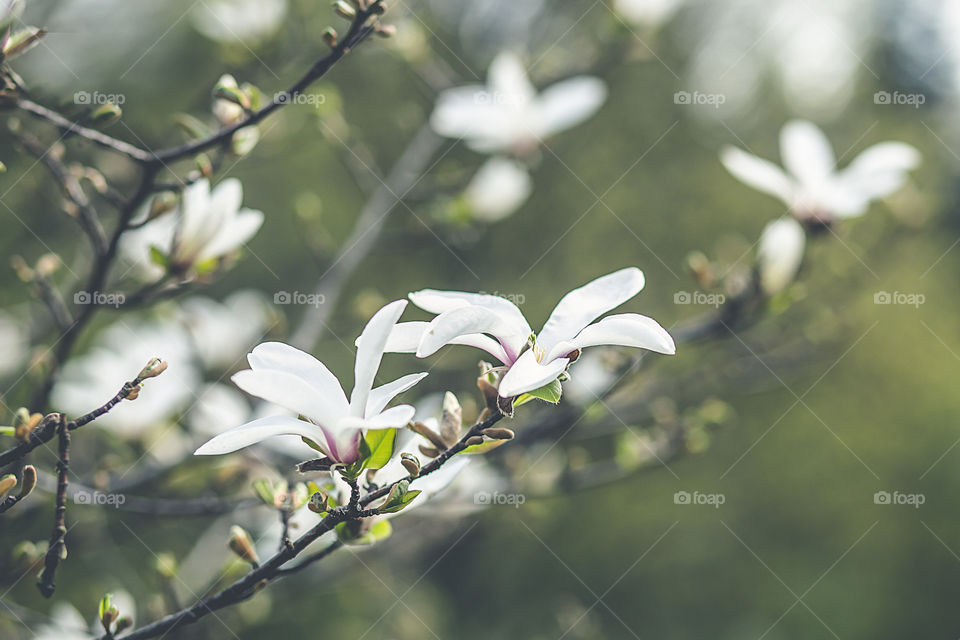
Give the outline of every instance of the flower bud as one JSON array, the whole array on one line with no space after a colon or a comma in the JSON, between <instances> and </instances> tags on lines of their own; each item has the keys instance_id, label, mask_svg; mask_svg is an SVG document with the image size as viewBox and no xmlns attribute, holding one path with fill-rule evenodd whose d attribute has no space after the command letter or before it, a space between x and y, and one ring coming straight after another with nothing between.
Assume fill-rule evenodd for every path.
<instances>
[{"instance_id":1,"label":"flower bud","mask_svg":"<svg viewBox=\"0 0 960 640\"><path fill-rule=\"evenodd\" d=\"M338 35L335 29L331 27L327 27L322 34L322 38L327 45L331 48L336 48L338 41Z\"/></svg>"},{"instance_id":2,"label":"flower bud","mask_svg":"<svg viewBox=\"0 0 960 640\"><path fill-rule=\"evenodd\" d=\"M133 626L133 620L128 616L124 616L117 620L114 633L118 634Z\"/></svg>"},{"instance_id":3,"label":"flower bud","mask_svg":"<svg viewBox=\"0 0 960 640\"><path fill-rule=\"evenodd\" d=\"M352 21L356 16L356 10L347 3L341 0L335 1L332 6L335 13L341 17Z\"/></svg>"},{"instance_id":4,"label":"flower bud","mask_svg":"<svg viewBox=\"0 0 960 640\"><path fill-rule=\"evenodd\" d=\"M422 422L417 421L409 424L408 426L411 430L427 439L439 450L443 450L447 448L447 444L443 438L432 429Z\"/></svg>"},{"instance_id":5,"label":"flower bud","mask_svg":"<svg viewBox=\"0 0 960 640\"><path fill-rule=\"evenodd\" d=\"M173 579L176 575L178 570L177 561L174 555L168 552L161 552L156 556L154 565L155 569L160 576L167 580Z\"/></svg>"},{"instance_id":6,"label":"flower bud","mask_svg":"<svg viewBox=\"0 0 960 640\"><path fill-rule=\"evenodd\" d=\"M462 409L458 400L454 394L448 391L444 395L440 425L440 435L446 445L450 446L459 440L462 428Z\"/></svg>"},{"instance_id":7,"label":"flower bud","mask_svg":"<svg viewBox=\"0 0 960 640\"><path fill-rule=\"evenodd\" d=\"M25 465L22 471L21 486L19 494L19 498L24 498L32 492L37 483L37 469L32 465Z\"/></svg>"},{"instance_id":8,"label":"flower bud","mask_svg":"<svg viewBox=\"0 0 960 640\"><path fill-rule=\"evenodd\" d=\"M307 502L307 506L310 511L320 514L325 513L328 509L329 504L327 495L322 491L317 491L311 495L309 501Z\"/></svg>"},{"instance_id":9,"label":"flower bud","mask_svg":"<svg viewBox=\"0 0 960 640\"><path fill-rule=\"evenodd\" d=\"M0 478L0 501L4 500L9 492L13 490L17 485L17 477L13 474L6 474Z\"/></svg>"},{"instance_id":10,"label":"flower bud","mask_svg":"<svg viewBox=\"0 0 960 640\"><path fill-rule=\"evenodd\" d=\"M125 397L125 399L130 400L136 400L139 396L140 391L141 387L137 386L130 389L130 390Z\"/></svg>"},{"instance_id":11,"label":"flower bud","mask_svg":"<svg viewBox=\"0 0 960 640\"><path fill-rule=\"evenodd\" d=\"M148 362L138 375L138 379L143 380L159 376L161 374L167 369L168 363L158 358L154 358Z\"/></svg>"},{"instance_id":12,"label":"flower bud","mask_svg":"<svg viewBox=\"0 0 960 640\"><path fill-rule=\"evenodd\" d=\"M0 162L0 173L3 173L7 171L7 169L4 163L2 162Z\"/></svg>"},{"instance_id":13,"label":"flower bud","mask_svg":"<svg viewBox=\"0 0 960 640\"><path fill-rule=\"evenodd\" d=\"M376 35L382 38L391 38L395 36L397 32L397 29L395 25L377 25L374 32Z\"/></svg>"},{"instance_id":14,"label":"flower bud","mask_svg":"<svg viewBox=\"0 0 960 640\"><path fill-rule=\"evenodd\" d=\"M266 505L272 506L274 501L274 493L269 481L265 479L259 479L254 482L252 486L259 499Z\"/></svg>"},{"instance_id":15,"label":"flower bud","mask_svg":"<svg viewBox=\"0 0 960 640\"><path fill-rule=\"evenodd\" d=\"M255 567L259 565L259 559L252 541L248 533L242 528L234 524L230 530L230 536L228 546L238 557L248 562Z\"/></svg>"},{"instance_id":16,"label":"flower bud","mask_svg":"<svg viewBox=\"0 0 960 640\"><path fill-rule=\"evenodd\" d=\"M2 51L3 59L8 60L24 53L34 47L46 35L47 30L35 27L27 27L16 32L10 34L3 44Z\"/></svg>"},{"instance_id":17,"label":"flower bud","mask_svg":"<svg viewBox=\"0 0 960 640\"><path fill-rule=\"evenodd\" d=\"M93 125L101 127L106 127L118 121L122 116L122 109L117 105L109 102L100 106L90 113L90 120Z\"/></svg>"},{"instance_id":18,"label":"flower bud","mask_svg":"<svg viewBox=\"0 0 960 640\"><path fill-rule=\"evenodd\" d=\"M515 437L515 433L511 429L496 427L493 427L482 430L483 435L496 440L510 440Z\"/></svg>"},{"instance_id":19,"label":"flower bud","mask_svg":"<svg viewBox=\"0 0 960 640\"><path fill-rule=\"evenodd\" d=\"M15 430L14 434L16 439L22 442L27 442L31 434L37 427L43 419L42 415L38 413L30 414L25 408L21 408L17 413L14 425Z\"/></svg>"},{"instance_id":20,"label":"flower bud","mask_svg":"<svg viewBox=\"0 0 960 640\"><path fill-rule=\"evenodd\" d=\"M419 476L420 470L420 462L413 454L407 453L401 453L401 464L407 471L411 477L415 477Z\"/></svg>"},{"instance_id":21,"label":"flower bud","mask_svg":"<svg viewBox=\"0 0 960 640\"><path fill-rule=\"evenodd\" d=\"M466 440L465 444L468 446L472 446L482 444L484 441L482 436L473 436Z\"/></svg>"},{"instance_id":22,"label":"flower bud","mask_svg":"<svg viewBox=\"0 0 960 640\"><path fill-rule=\"evenodd\" d=\"M387 7L384 2L380 2L375 4L370 7L371 13L378 15L382 15L387 12Z\"/></svg>"},{"instance_id":23,"label":"flower bud","mask_svg":"<svg viewBox=\"0 0 960 640\"><path fill-rule=\"evenodd\" d=\"M435 458L440 455L440 451L433 447L425 445L419 445L419 449L422 454L430 458Z\"/></svg>"}]
</instances>

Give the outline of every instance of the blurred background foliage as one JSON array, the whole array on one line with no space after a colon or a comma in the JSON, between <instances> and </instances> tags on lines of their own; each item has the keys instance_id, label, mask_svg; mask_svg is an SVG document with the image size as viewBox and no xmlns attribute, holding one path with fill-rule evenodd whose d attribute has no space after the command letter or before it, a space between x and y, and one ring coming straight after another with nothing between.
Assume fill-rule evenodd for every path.
<instances>
[{"instance_id":1,"label":"blurred background foliage","mask_svg":"<svg viewBox=\"0 0 960 640\"><path fill-rule=\"evenodd\" d=\"M595 118L550 140L534 164L534 193L515 215L491 226L458 219L437 195L455 193L484 159L453 140L444 142L433 168L393 212L375 249L350 279L315 354L337 372L351 368L353 339L372 308L422 286L523 295L523 310L536 326L567 289L622 266L640 265L649 284L626 308L653 316L669 327L708 309L674 304L674 293L698 289L684 267L689 251L749 265L751 248L764 224L783 213L781 205L733 180L716 158L721 144L735 144L776 159L778 130L790 117L810 117L826 130L843 162L871 144L893 138L920 148L925 160L906 189L811 246L799 286L748 335L683 346L676 359L658 359L626 395L662 381L681 410L717 396L729 404L731 418L710 434L709 448L593 489L540 497L455 518L399 521L393 540L370 551L345 552L175 636L192 638L331 637L386 638L620 638L957 637L960 618L954 599L960 583L960 535L955 514L960 488L955 372L960 364L956 190L957 151L953 43L957 36L935 2L849 2L828 13L820 3L723 1L684 4L660 24L629 24L616 17L607 2L394 2L389 17L401 30L397 40L364 43L315 88L324 105L293 105L265 123L259 148L224 172L243 181L246 205L265 211L266 223L239 264L203 292L219 300L238 288L309 292L344 242L367 196L349 169L344 140L361 142L382 177L429 115L436 92L416 68L441 62L460 83L481 81L492 56L503 47L524 53L537 86L583 71L606 80L611 95ZM51 29L46 42L16 65L40 102L55 105L84 89L125 95L124 118L110 133L156 149L183 140L169 116L180 111L208 118L211 87L224 72L271 92L289 84L324 49L318 33L337 20L322 2L291 0L279 31L254 46L208 40L184 16L191 2L36 1L28 6L25 20ZM153 517L71 505L70 556L59 571L57 598L69 599L89 620L102 593L124 589L137 597L139 623L161 613L158 581L149 568L160 550L184 558L213 519ZM21 255L30 263L49 250L81 269L87 248L63 213L49 177L1 133L3 256ZM858 58L839 95L799 100L785 90L781 71L764 67L784 51L762 28L775 23L805 36L809 56L835 37ZM33 628L51 609L7 553L18 540L43 540L49 532L49 495L0 527L4 600ZM675 91L713 91L697 81L704 54L728 69L732 92L751 90L747 101L729 109L674 103ZM191 461L165 484L143 489L161 495L243 494L248 488L209 473L225 464ZM453 351L438 360L423 388L472 394L476 354ZM128 455L106 432L75 439L76 472L90 478L102 454ZM80 145L70 158L95 164L128 189L133 178L115 157ZM35 302L8 270L0 281L5 308L18 312ZM922 107L876 104L875 91L915 91L927 97ZM921 307L874 305L876 291L923 293ZM873 504L880 490L925 494L923 507ZM722 507L676 505L676 491L725 494ZM592 443L579 429L558 447L569 461ZM0 610L3 637L30 637L9 610ZM28 373L4 398L9 407L23 403L34 377ZM312 309L287 307L277 337ZM387 359L385 375L413 370L403 356ZM705 51L722 28L738 46Z\"/></svg>"}]
</instances>

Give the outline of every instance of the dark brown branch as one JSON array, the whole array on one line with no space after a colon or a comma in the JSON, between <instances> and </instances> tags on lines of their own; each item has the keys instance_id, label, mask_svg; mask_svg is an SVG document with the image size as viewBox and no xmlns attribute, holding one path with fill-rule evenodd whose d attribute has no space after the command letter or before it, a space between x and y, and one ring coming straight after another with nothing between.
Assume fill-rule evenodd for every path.
<instances>
[{"instance_id":1,"label":"dark brown branch","mask_svg":"<svg viewBox=\"0 0 960 640\"><path fill-rule=\"evenodd\" d=\"M65 539L66 531L65 520L69 462L69 454L70 436L65 417L61 414L57 429L59 444L57 471L58 472L54 522L46 555L43 570L38 581L38 589L45 598L49 598L53 595L55 588L55 573L60 562L66 555Z\"/></svg>"}]
</instances>

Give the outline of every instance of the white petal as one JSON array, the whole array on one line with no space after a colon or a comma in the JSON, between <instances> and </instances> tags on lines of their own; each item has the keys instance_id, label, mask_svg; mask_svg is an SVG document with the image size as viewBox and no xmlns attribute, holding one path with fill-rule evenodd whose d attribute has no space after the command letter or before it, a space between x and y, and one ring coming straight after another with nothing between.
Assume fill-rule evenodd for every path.
<instances>
[{"instance_id":1,"label":"white petal","mask_svg":"<svg viewBox=\"0 0 960 640\"><path fill-rule=\"evenodd\" d=\"M502 52L495 57L490 66L488 73L487 83L490 90L497 102L514 106L521 106L530 102L536 94L535 88L531 84L527 73L519 56L512 52Z\"/></svg>"},{"instance_id":2,"label":"white petal","mask_svg":"<svg viewBox=\"0 0 960 640\"><path fill-rule=\"evenodd\" d=\"M414 418L415 408L409 405L398 405L378 414L368 417L347 416L338 423L338 429L348 430L355 429L373 430L403 427Z\"/></svg>"},{"instance_id":3,"label":"white petal","mask_svg":"<svg viewBox=\"0 0 960 640\"><path fill-rule=\"evenodd\" d=\"M359 339L356 356L354 386L350 400L350 409L353 416L359 417L363 416L377 371L378 371L387 342L393 328L407 305L406 300L397 300L386 305L375 314L366 325Z\"/></svg>"},{"instance_id":4,"label":"white petal","mask_svg":"<svg viewBox=\"0 0 960 640\"><path fill-rule=\"evenodd\" d=\"M317 427L309 423L288 416L273 416L256 420L234 428L213 438L195 451L195 455L216 455L229 453L248 446L270 437L281 435L296 435L309 438L315 442L322 438L322 434Z\"/></svg>"},{"instance_id":5,"label":"white petal","mask_svg":"<svg viewBox=\"0 0 960 640\"><path fill-rule=\"evenodd\" d=\"M732 175L747 185L776 197L785 203L789 204L793 189L791 179L776 165L768 161L748 153L736 147L728 146L721 151L721 162Z\"/></svg>"},{"instance_id":6,"label":"white petal","mask_svg":"<svg viewBox=\"0 0 960 640\"><path fill-rule=\"evenodd\" d=\"M383 411L387 404L393 400L396 396L408 390L417 384L429 374L424 372L422 373L409 374L391 382L372 389L367 404L365 415L371 416L379 414Z\"/></svg>"},{"instance_id":7,"label":"white petal","mask_svg":"<svg viewBox=\"0 0 960 640\"><path fill-rule=\"evenodd\" d=\"M499 221L513 213L529 198L533 188L533 182L525 165L502 157L492 157L474 175L463 194L474 218L487 223Z\"/></svg>"},{"instance_id":8,"label":"white petal","mask_svg":"<svg viewBox=\"0 0 960 640\"><path fill-rule=\"evenodd\" d=\"M597 77L581 76L559 82L543 91L536 102L540 137L547 137L557 132L570 128L589 118L602 106L607 96L607 88L604 82Z\"/></svg>"},{"instance_id":9,"label":"white petal","mask_svg":"<svg viewBox=\"0 0 960 640\"><path fill-rule=\"evenodd\" d=\"M423 334L417 353L417 357L428 357L444 346L471 334L488 333L499 339L502 344L509 344L517 351L530 335L516 332L517 326L498 312L488 308L471 305L455 308L440 314L430 322L427 330Z\"/></svg>"},{"instance_id":10,"label":"white petal","mask_svg":"<svg viewBox=\"0 0 960 640\"><path fill-rule=\"evenodd\" d=\"M293 373L315 387L319 393L335 402L346 412L348 404L347 398L337 377L321 362L311 355L284 343L276 342L268 342L259 344L248 356L248 361L253 369L281 370Z\"/></svg>"},{"instance_id":11,"label":"white petal","mask_svg":"<svg viewBox=\"0 0 960 640\"><path fill-rule=\"evenodd\" d=\"M426 311L439 314L459 307L470 306L484 307L497 313L510 326L504 325L503 336L498 335L502 343L505 336L515 336L504 344L508 357L515 359L532 331L531 327L517 306L502 296L454 291L445 291L426 289L408 294L410 299L418 307Z\"/></svg>"},{"instance_id":12,"label":"white petal","mask_svg":"<svg viewBox=\"0 0 960 640\"><path fill-rule=\"evenodd\" d=\"M481 139L499 139L505 112L495 101L485 87L474 85L445 90L438 95L435 106L430 118L430 123L433 130L441 136L471 140Z\"/></svg>"},{"instance_id":13,"label":"white petal","mask_svg":"<svg viewBox=\"0 0 960 640\"><path fill-rule=\"evenodd\" d=\"M210 194L210 182L204 178L197 181L185 188L183 192L180 207L181 218L179 232L185 239L192 239L198 237L205 226L209 210Z\"/></svg>"},{"instance_id":14,"label":"white petal","mask_svg":"<svg viewBox=\"0 0 960 640\"><path fill-rule=\"evenodd\" d=\"M344 415L343 406L335 399L325 394L324 389L313 385L294 372L268 369L243 370L232 376L233 382L245 392L278 405L309 418L319 424L330 425Z\"/></svg>"},{"instance_id":15,"label":"white petal","mask_svg":"<svg viewBox=\"0 0 960 640\"><path fill-rule=\"evenodd\" d=\"M245 209L232 216L227 218L218 230L199 252L197 259L202 260L219 257L228 253L244 245L255 235L262 225L264 220L264 215L260 210Z\"/></svg>"},{"instance_id":16,"label":"white petal","mask_svg":"<svg viewBox=\"0 0 960 640\"><path fill-rule=\"evenodd\" d=\"M674 340L666 330L652 318L638 314L618 314L603 318L598 322L588 326L573 340L558 344L547 356L547 360L567 354L572 350L601 345L611 345L641 348L665 354L674 354L676 350Z\"/></svg>"},{"instance_id":17,"label":"white petal","mask_svg":"<svg viewBox=\"0 0 960 640\"><path fill-rule=\"evenodd\" d=\"M629 267L598 278L583 286L573 290L564 296L554 309L537 338L538 345L549 353L558 342L572 339L585 327L602 314L622 304L633 297L643 289L645 282L642 271L634 267Z\"/></svg>"},{"instance_id":18,"label":"white petal","mask_svg":"<svg viewBox=\"0 0 960 640\"><path fill-rule=\"evenodd\" d=\"M768 295L774 295L781 291L793 281L803 260L805 243L805 232L800 223L791 217L784 217L770 223L764 228L758 245L757 258L762 290Z\"/></svg>"},{"instance_id":19,"label":"white petal","mask_svg":"<svg viewBox=\"0 0 960 640\"><path fill-rule=\"evenodd\" d=\"M838 190L848 198L853 204L838 203L834 212L838 217L849 217L862 213L871 200L887 196L899 189L906 180L908 172L920 164L921 154L913 147L901 142L887 142L872 146L863 152L846 168L838 176Z\"/></svg>"},{"instance_id":20,"label":"white petal","mask_svg":"<svg viewBox=\"0 0 960 640\"><path fill-rule=\"evenodd\" d=\"M786 124L781 131L780 145L784 166L805 188L821 185L836 169L836 160L829 142L821 130L811 122L796 120Z\"/></svg>"},{"instance_id":21,"label":"white petal","mask_svg":"<svg viewBox=\"0 0 960 640\"><path fill-rule=\"evenodd\" d=\"M392 353L416 353L423 334L429 326L429 322L416 321L412 322L399 323L395 326L388 339L385 352ZM507 357L503 348L496 340L481 334L468 334L451 340L450 344L454 344L477 347L486 351L495 357L501 362L507 363Z\"/></svg>"},{"instance_id":22,"label":"white petal","mask_svg":"<svg viewBox=\"0 0 960 640\"><path fill-rule=\"evenodd\" d=\"M516 396L539 388L556 379L565 369L569 362L567 358L558 358L543 364L538 363L533 350L528 350L522 354L500 381L499 395L504 398Z\"/></svg>"}]
</instances>

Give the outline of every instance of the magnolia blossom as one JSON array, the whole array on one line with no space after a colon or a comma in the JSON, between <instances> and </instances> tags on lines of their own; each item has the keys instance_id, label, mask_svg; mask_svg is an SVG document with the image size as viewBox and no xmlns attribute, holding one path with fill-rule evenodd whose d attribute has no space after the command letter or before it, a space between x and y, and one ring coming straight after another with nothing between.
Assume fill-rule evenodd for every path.
<instances>
[{"instance_id":1,"label":"magnolia blossom","mask_svg":"<svg viewBox=\"0 0 960 640\"><path fill-rule=\"evenodd\" d=\"M309 354L282 343L270 342L257 346L247 357L251 368L235 374L232 379L244 391L292 411L304 419L280 415L253 420L215 437L196 451L197 456L229 453L276 435L295 435L309 440L335 462L352 463L360 457L360 443L364 431L402 427L414 416L414 407L401 405L385 410L386 405L397 395L418 383L427 373L411 374L375 389L373 384L390 334L407 303L401 300L392 302L379 310L367 324L358 340L354 388L348 401L338 380L324 365Z\"/></svg>"},{"instance_id":2,"label":"magnolia blossom","mask_svg":"<svg viewBox=\"0 0 960 640\"><path fill-rule=\"evenodd\" d=\"M746 184L780 199L788 208L792 218L784 218L768 225L762 235L757 253L763 290L771 295L783 289L795 276L803 257L806 234L802 225L818 225L863 215L873 200L887 196L900 188L907 178L907 172L920 164L920 153L913 147L901 142L886 142L873 145L861 153L844 169L838 170L831 145L819 128L807 121L792 121L782 128L780 144L784 168L734 147L726 147L721 153L721 161L732 174Z\"/></svg>"},{"instance_id":3,"label":"magnolia blossom","mask_svg":"<svg viewBox=\"0 0 960 640\"><path fill-rule=\"evenodd\" d=\"M476 173L464 191L463 195L473 217L483 222L492 223L507 217L516 211L529 197L533 188L532 180L526 167L520 163L503 157L492 157Z\"/></svg>"},{"instance_id":4,"label":"magnolia blossom","mask_svg":"<svg viewBox=\"0 0 960 640\"><path fill-rule=\"evenodd\" d=\"M619 314L606 317L594 323L597 318L632 298L641 291L645 283L643 273L632 266L601 277L565 295L556 306L541 331L535 335L521 311L511 302L499 296L451 291L423 290L408 295L415 305L431 313L440 314L430 322L414 322L398 324L387 346L389 351L414 352L420 357L429 356L446 344L462 344L482 348L509 368L500 380L499 395L505 398L513 397L539 388L557 379L586 346L609 345L638 347L672 355L676 349L672 337L654 319L638 314Z\"/></svg>"},{"instance_id":5,"label":"magnolia blossom","mask_svg":"<svg viewBox=\"0 0 960 640\"><path fill-rule=\"evenodd\" d=\"M547 137L582 122L594 114L606 99L607 91L605 84L596 77L580 76L559 82L538 93L531 83L519 57L513 53L503 52L493 60L488 73L487 86L471 85L445 90L439 96L430 122L435 131L443 136L465 139L470 147L479 152L508 152L521 153L534 149Z\"/></svg>"},{"instance_id":6,"label":"magnolia blossom","mask_svg":"<svg viewBox=\"0 0 960 640\"><path fill-rule=\"evenodd\" d=\"M144 388L135 402L122 402L96 421L96 426L108 428L124 436L140 436L145 430L170 418L188 405L200 383L200 376L193 364L193 352L185 332L174 323L133 322L128 320L116 322L99 335L88 353L68 360L52 393L52 400L57 409L76 417L94 409L106 399L115 395L124 383L132 378L153 358L161 357L170 364L167 373L144 382Z\"/></svg>"},{"instance_id":7,"label":"magnolia blossom","mask_svg":"<svg viewBox=\"0 0 960 640\"><path fill-rule=\"evenodd\" d=\"M254 44L271 36L278 30L287 14L288 7L287 0L206 0L198 4L191 14L193 23L199 32L213 40L226 43L237 42L248 44Z\"/></svg>"},{"instance_id":8,"label":"magnolia blossom","mask_svg":"<svg viewBox=\"0 0 960 640\"><path fill-rule=\"evenodd\" d=\"M125 255L149 274L158 277L164 271L150 262L150 250L154 247L164 254L172 269L185 270L197 264L217 259L239 248L252 238L262 225L264 216L261 211L241 207L242 201L242 186L239 180L233 178L221 181L212 191L207 179L198 180L184 189L180 204L175 211L167 213L124 235L122 249Z\"/></svg>"},{"instance_id":9,"label":"magnolia blossom","mask_svg":"<svg viewBox=\"0 0 960 640\"><path fill-rule=\"evenodd\" d=\"M231 295L222 302L203 297L192 297L184 300L181 306L181 321L187 330L204 365L209 368L229 369L234 367L247 351L261 339L270 322L270 307L261 293L253 290L242 290Z\"/></svg>"}]
</instances>

